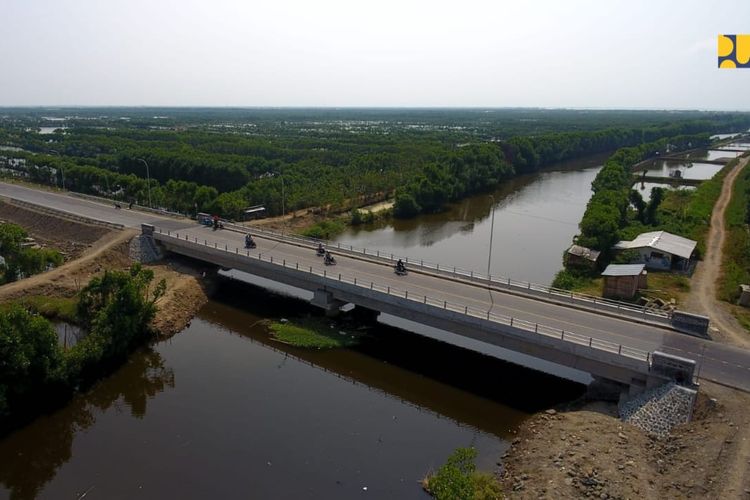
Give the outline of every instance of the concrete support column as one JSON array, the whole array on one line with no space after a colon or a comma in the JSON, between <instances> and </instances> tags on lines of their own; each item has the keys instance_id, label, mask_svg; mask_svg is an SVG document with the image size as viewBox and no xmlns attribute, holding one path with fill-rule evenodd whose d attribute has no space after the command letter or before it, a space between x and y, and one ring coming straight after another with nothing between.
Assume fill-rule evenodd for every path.
<instances>
[{"instance_id":1,"label":"concrete support column","mask_svg":"<svg viewBox=\"0 0 750 500\"><path fill-rule=\"evenodd\" d=\"M340 300L335 299L330 291L323 289L318 289L314 291L314 296L310 303L325 310L326 316L330 317L334 317L338 315L340 311L340 307L347 303Z\"/></svg>"}]
</instances>

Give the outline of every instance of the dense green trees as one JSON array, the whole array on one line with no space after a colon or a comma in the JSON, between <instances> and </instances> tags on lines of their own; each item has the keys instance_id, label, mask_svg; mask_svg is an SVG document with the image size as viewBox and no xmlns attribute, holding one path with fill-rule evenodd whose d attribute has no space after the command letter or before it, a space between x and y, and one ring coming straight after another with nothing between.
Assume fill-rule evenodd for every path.
<instances>
[{"instance_id":1,"label":"dense green trees","mask_svg":"<svg viewBox=\"0 0 750 500\"><path fill-rule=\"evenodd\" d=\"M664 151L669 147L674 150L690 147L699 147L708 143L709 139L707 133L666 138L634 147L623 148L615 152L607 161L592 183L593 195L590 199L580 225L581 233L577 239L577 244L605 252L605 258L611 248L621 237L619 230L628 224L628 209L632 200L631 189L633 182L631 168L643 159L655 156L660 151ZM639 208L645 224L655 224L655 214L661 200L661 190L655 189L655 197L649 205Z\"/></svg>"},{"instance_id":2,"label":"dense green trees","mask_svg":"<svg viewBox=\"0 0 750 500\"><path fill-rule=\"evenodd\" d=\"M41 397L52 388L60 383L63 373L63 360L56 335L50 323L41 317L31 314L19 306L11 305L0 312L0 425L14 409L23 404L33 393L38 392Z\"/></svg>"},{"instance_id":3,"label":"dense green trees","mask_svg":"<svg viewBox=\"0 0 750 500\"><path fill-rule=\"evenodd\" d=\"M86 333L85 337L67 351L63 351L49 322L40 316L32 314L17 305L10 305L0 309L0 435L10 425L59 399L123 362L129 353L148 339L150 335L149 325L156 312L156 302L164 293L166 286L164 280L152 287L153 272L136 264L128 271L106 271L102 276L93 278L80 293L77 309L77 321Z\"/></svg>"},{"instance_id":4,"label":"dense green trees","mask_svg":"<svg viewBox=\"0 0 750 500\"><path fill-rule=\"evenodd\" d=\"M156 206L192 214L196 209L238 219L247 206L264 204L269 215L309 207L337 210L351 208L395 194L395 214L402 217L441 209L445 203L494 186L511 175L530 172L559 161L699 131L711 132L734 131L750 126L750 115L737 113L538 110L262 110L118 109L104 110L74 110L65 133L41 135L33 130L45 122L36 110L9 110L0 123L0 143L25 148L11 156L28 161L23 171L32 181L61 186L64 174L66 186L77 191L144 203L148 198L145 158L151 175L151 199Z\"/></svg>"}]
</instances>

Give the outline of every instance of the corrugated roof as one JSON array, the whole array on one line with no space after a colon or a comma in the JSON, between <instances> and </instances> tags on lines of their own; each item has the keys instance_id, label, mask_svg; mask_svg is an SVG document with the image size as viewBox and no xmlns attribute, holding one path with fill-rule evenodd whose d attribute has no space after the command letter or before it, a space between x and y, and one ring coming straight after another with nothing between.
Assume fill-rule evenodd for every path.
<instances>
[{"instance_id":1,"label":"corrugated roof","mask_svg":"<svg viewBox=\"0 0 750 500\"><path fill-rule=\"evenodd\" d=\"M615 245L614 249L626 249L649 248L681 257L686 258L690 258L698 242L663 231L656 231L641 234L631 241L620 241Z\"/></svg>"},{"instance_id":2,"label":"corrugated roof","mask_svg":"<svg viewBox=\"0 0 750 500\"><path fill-rule=\"evenodd\" d=\"M577 245L572 245L567 252L574 255L593 261L597 260L601 252Z\"/></svg>"},{"instance_id":3,"label":"corrugated roof","mask_svg":"<svg viewBox=\"0 0 750 500\"><path fill-rule=\"evenodd\" d=\"M641 274L644 270L646 264L609 264L602 274L602 276L637 276Z\"/></svg>"}]
</instances>

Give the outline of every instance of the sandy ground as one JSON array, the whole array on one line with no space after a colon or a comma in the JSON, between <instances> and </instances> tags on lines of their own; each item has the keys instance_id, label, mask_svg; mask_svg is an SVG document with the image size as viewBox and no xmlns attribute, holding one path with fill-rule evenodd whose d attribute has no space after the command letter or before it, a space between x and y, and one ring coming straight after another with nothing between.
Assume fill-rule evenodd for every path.
<instances>
[{"instance_id":1,"label":"sandy ground","mask_svg":"<svg viewBox=\"0 0 750 500\"><path fill-rule=\"evenodd\" d=\"M750 158L744 158L726 175L722 188L721 195L717 201L712 214L707 242L706 254L703 261L699 263L692 278L691 289L685 303L687 310L694 311L709 316L712 326L712 336L715 340L746 348L750 347L750 336L733 316L728 305L718 300L716 296L716 282L721 276L722 253L725 243L725 210L730 200L735 179L748 162Z\"/></svg>"},{"instance_id":2,"label":"sandy ground","mask_svg":"<svg viewBox=\"0 0 750 500\"><path fill-rule=\"evenodd\" d=\"M137 230L111 231L86 225L47 216L37 215L37 219L27 209L14 219L6 212L4 220L21 224L34 218L36 226L28 228L32 235L45 234L47 245L54 247L67 244L78 248L78 256L56 269L15 282L0 287L0 302L36 295L70 297L86 285L91 278L107 269L124 269L133 264L128 256L129 240L137 234ZM207 302L212 279L203 277L203 270L180 259L145 266L155 272L154 283L165 278L168 290L158 303L159 311L153 325L162 336L170 336L182 330L189 322L197 311ZM102 235L97 239L91 240L97 233Z\"/></svg>"},{"instance_id":3,"label":"sandy ground","mask_svg":"<svg viewBox=\"0 0 750 500\"><path fill-rule=\"evenodd\" d=\"M750 416L747 411L750 395L713 385L703 386L692 422L678 428L666 439L651 438L638 429L614 418L615 405L592 403L573 411L550 411L535 416L526 423L503 460L503 468L500 474L503 489L510 498L640 498L644 499L701 498L729 499L750 498Z\"/></svg>"}]
</instances>

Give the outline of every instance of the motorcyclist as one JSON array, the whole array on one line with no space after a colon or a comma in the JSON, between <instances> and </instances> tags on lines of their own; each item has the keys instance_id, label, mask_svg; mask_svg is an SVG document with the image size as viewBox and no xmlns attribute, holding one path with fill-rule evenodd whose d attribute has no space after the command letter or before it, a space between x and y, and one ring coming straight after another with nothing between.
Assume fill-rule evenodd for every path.
<instances>
[{"instance_id":1,"label":"motorcyclist","mask_svg":"<svg viewBox=\"0 0 750 500\"><path fill-rule=\"evenodd\" d=\"M326 252L324 247L322 243L319 242L319 244L317 250L317 254L320 255L325 255Z\"/></svg>"},{"instance_id":2,"label":"motorcyclist","mask_svg":"<svg viewBox=\"0 0 750 500\"><path fill-rule=\"evenodd\" d=\"M247 233L245 237L245 246L248 247L255 247L255 243L250 233Z\"/></svg>"},{"instance_id":3,"label":"motorcyclist","mask_svg":"<svg viewBox=\"0 0 750 500\"><path fill-rule=\"evenodd\" d=\"M396 269L399 272L405 272L406 270L404 263L402 259L397 260Z\"/></svg>"},{"instance_id":4,"label":"motorcyclist","mask_svg":"<svg viewBox=\"0 0 750 500\"><path fill-rule=\"evenodd\" d=\"M326 251L325 254L325 263L330 264L332 264L336 261L330 252L331 251Z\"/></svg>"}]
</instances>

